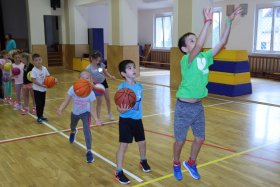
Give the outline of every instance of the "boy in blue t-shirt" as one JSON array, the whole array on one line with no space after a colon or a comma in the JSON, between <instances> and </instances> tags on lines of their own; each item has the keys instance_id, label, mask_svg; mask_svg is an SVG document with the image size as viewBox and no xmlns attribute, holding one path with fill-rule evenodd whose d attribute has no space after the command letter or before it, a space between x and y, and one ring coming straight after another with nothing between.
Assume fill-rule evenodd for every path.
<instances>
[{"instance_id":1,"label":"boy in blue t-shirt","mask_svg":"<svg viewBox=\"0 0 280 187\"><path fill-rule=\"evenodd\" d=\"M98 118L95 110L94 109L94 102L96 99L95 95L92 91L87 97L80 97L76 95L74 91L73 86L71 86L68 91L68 94L65 100L61 105L58 110L58 115L62 115L63 110L69 105L71 98L73 102L71 116L71 125L70 123L71 132L69 138L69 142L72 143L74 142L77 131L76 126L77 128L78 121L81 119L83 123L83 131L84 133L87 150L86 156L87 158L87 162L90 163L94 161L93 154L91 150L92 140L91 132L90 129L91 119L91 115L94 117L96 125L101 125L101 121ZM89 72L85 70L80 73L80 79L84 79L89 81L92 82L90 72Z\"/></svg>"},{"instance_id":2,"label":"boy in blue t-shirt","mask_svg":"<svg viewBox=\"0 0 280 187\"><path fill-rule=\"evenodd\" d=\"M134 61L128 60L123 60L119 65L119 70L122 76L126 80L118 88L118 90L124 88L128 88L134 91L136 96L136 103L131 109L127 105L119 107L118 105L118 110L120 114L119 121L119 138L120 144L119 148L117 152L117 169L115 173L115 179L122 184L127 184L131 182L124 174L122 168L125 153L129 143L132 143L134 137L135 141L138 143L140 155L140 162L139 166L141 167L144 172L150 172L151 169L147 162L146 155L146 146L145 135L143 126L142 121L142 101L143 95L142 84L135 82L136 74L136 70Z\"/></svg>"}]
</instances>

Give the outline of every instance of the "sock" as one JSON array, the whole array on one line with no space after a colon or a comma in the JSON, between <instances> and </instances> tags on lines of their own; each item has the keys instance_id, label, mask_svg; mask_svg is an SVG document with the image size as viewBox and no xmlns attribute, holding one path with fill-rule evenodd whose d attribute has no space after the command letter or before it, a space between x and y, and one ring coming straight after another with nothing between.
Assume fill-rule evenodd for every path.
<instances>
[{"instance_id":1,"label":"sock","mask_svg":"<svg viewBox=\"0 0 280 187\"><path fill-rule=\"evenodd\" d=\"M148 159L144 158L141 158L140 161L141 162Z\"/></svg>"},{"instance_id":2,"label":"sock","mask_svg":"<svg viewBox=\"0 0 280 187\"><path fill-rule=\"evenodd\" d=\"M121 171L122 171L122 167L119 167L118 165L117 169L117 173Z\"/></svg>"},{"instance_id":3,"label":"sock","mask_svg":"<svg viewBox=\"0 0 280 187\"><path fill-rule=\"evenodd\" d=\"M173 164L176 165L180 165L180 160L173 160Z\"/></svg>"},{"instance_id":4,"label":"sock","mask_svg":"<svg viewBox=\"0 0 280 187\"><path fill-rule=\"evenodd\" d=\"M189 158L188 163L190 165L195 165L196 164L196 160L191 160L193 159Z\"/></svg>"}]
</instances>

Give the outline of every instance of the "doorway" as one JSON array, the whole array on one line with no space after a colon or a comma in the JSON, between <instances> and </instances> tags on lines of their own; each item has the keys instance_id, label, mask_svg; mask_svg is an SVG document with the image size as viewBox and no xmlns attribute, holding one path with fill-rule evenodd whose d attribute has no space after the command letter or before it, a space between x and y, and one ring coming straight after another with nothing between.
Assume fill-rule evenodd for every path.
<instances>
[{"instance_id":1,"label":"doorway","mask_svg":"<svg viewBox=\"0 0 280 187\"><path fill-rule=\"evenodd\" d=\"M59 31L58 20L58 16L54 16L44 15L44 24L45 38L45 42L47 46L48 51L58 51L58 47L57 46L59 43Z\"/></svg>"}]
</instances>

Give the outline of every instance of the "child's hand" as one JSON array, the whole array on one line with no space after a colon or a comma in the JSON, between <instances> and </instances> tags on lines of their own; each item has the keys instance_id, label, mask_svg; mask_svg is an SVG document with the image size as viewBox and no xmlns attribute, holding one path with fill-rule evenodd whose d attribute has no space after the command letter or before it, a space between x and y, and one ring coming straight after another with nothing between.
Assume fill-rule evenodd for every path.
<instances>
[{"instance_id":1,"label":"child's hand","mask_svg":"<svg viewBox=\"0 0 280 187\"><path fill-rule=\"evenodd\" d=\"M121 105L121 107L117 106L117 110L121 113L124 113L131 109L132 108L128 106L130 105Z\"/></svg>"},{"instance_id":2,"label":"child's hand","mask_svg":"<svg viewBox=\"0 0 280 187\"><path fill-rule=\"evenodd\" d=\"M98 119L96 120L95 121L95 125L97 126L101 126L102 125L102 121Z\"/></svg>"},{"instance_id":3,"label":"child's hand","mask_svg":"<svg viewBox=\"0 0 280 187\"><path fill-rule=\"evenodd\" d=\"M233 21L238 15L241 15L242 11L243 11L241 7L239 7L235 9L232 14L228 17L229 21Z\"/></svg>"},{"instance_id":4,"label":"child's hand","mask_svg":"<svg viewBox=\"0 0 280 187\"><path fill-rule=\"evenodd\" d=\"M116 77L115 76L111 76L111 79L116 80Z\"/></svg>"},{"instance_id":5,"label":"child's hand","mask_svg":"<svg viewBox=\"0 0 280 187\"><path fill-rule=\"evenodd\" d=\"M55 79L55 84L59 83L58 82L58 79L56 77Z\"/></svg>"},{"instance_id":6,"label":"child's hand","mask_svg":"<svg viewBox=\"0 0 280 187\"><path fill-rule=\"evenodd\" d=\"M62 110L61 109L57 109L57 113L60 117L62 114Z\"/></svg>"},{"instance_id":7,"label":"child's hand","mask_svg":"<svg viewBox=\"0 0 280 187\"><path fill-rule=\"evenodd\" d=\"M212 22L213 18L213 13L212 8L204 8L203 11L204 16L205 20L206 21L211 20Z\"/></svg>"}]
</instances>

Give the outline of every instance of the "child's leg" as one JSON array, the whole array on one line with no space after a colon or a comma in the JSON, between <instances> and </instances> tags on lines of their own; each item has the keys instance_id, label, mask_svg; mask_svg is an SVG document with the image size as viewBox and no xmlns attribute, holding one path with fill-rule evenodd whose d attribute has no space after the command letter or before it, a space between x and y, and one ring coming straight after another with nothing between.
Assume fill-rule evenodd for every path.
<instances>
[{"instance_id":1,"label":"child's leg","mask_svg":"<svg viewBox=\"0 0 280 187\"><path fill-rule=\"evenodd\" d=\"M141 141L137 142L139 148L140 158L141 160L145 160L146 158L146 141L144 140L145 141Z\"/></svg>"},{"instance_id":2,"label":"child's leg","mask_svg":"<svg viewBox=\"0 0 280 187\"><path fill-rule=\"evenodd\" d=\"M34 95L34 92L32 88L33 87L29 88L29 93L32 99L32 107L35 108L36 106Z\"/></svg>"},{"instance_id":3,"label":"child's leg","mask_svg":"<svg viewBox=\"0 0 280 187\"><path fill-rule=\"evenodd\" d=\"M19 105L21 105L21 96L22 84L15 84L16 99L18 100L16 100Z\"/></svg>"},{"instance_id":4,"label":"child's leg","mask_svg":"<svg viewBox=\"0 0 280 187\"><path fill-rule=\"evenodd\" d=\"M126 143L120 142L120 145L116 155L117 161L117 169L122 168L123 164L124 156L128 146L128 143Z\"/></svg>"},{"instance_id":5,"label":"child's leg","mask_svg":"<svg viewBox=\"0 0 280 187\"><path fill-rule=\"evenodd\" d=\"M36 109L37 117L40 118L43 116L44 103L45 95L46 92L42 92L34 90L34 96L36 105Z\"/></svg>"},{"instance_id":6,"label":"child's leg","mask_svg":"<svg viewBox=\"0 0 280 187\"><path fill-rule=\"evenodd\" d=\"M96 96L97 102L96 107L96 111L98 119L100 119L101 110L102 100L102 96Z\"/></svg>"},{"instance_id":7,"label":"child's leg","mask_svg":"<svg viewBox=\"0 0 280 187\"><path fill-rule=\"evenodd\" d=\"M24 108L27 109L28 107L28 101L29 103L28 98L29 92L28 88L25 87L25 84L22 89L23 96L24 100Z\"/></svg>"},{"instance_id":8,"label":"child's leg","mask_svg":"<svg viewBox=\"0 0 280 187\"><path fill-rule=\"evenodd\" d=\"M87 149L87 151L90 151L91 149L92 141L92 137L90 129L91 120L91 116L90 112L86 112L86 113L80 115L83 123L83 130L85 138L86 145ZM72 131L72 127L71 125L71 129Z\"/></svg>"},{"instance_id":9,"label":"child's leg","mask_svg":"<svg viewBox=\"0 0 280 187\"><path fill-rule=\"evenodd\" d=\"M105 96L106 103L108 114L111 114L111 104L110 97L109 93L110 95L109 88L106 88L105 91L104 97Z\"/></svg>"}]
</instances>

